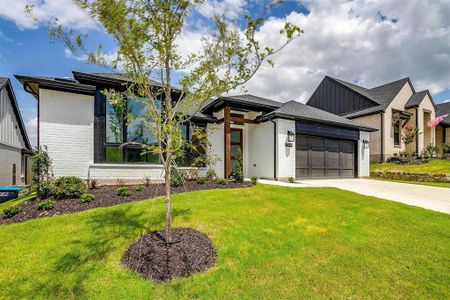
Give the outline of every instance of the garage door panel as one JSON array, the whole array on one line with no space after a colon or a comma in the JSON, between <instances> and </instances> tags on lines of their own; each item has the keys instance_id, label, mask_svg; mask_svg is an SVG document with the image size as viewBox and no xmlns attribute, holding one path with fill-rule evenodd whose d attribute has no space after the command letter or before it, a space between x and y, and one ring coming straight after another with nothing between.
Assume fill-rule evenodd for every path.
<instances>
[{"instance_id":1,"label":"garage door panel","mask_svg":"<svg viewBox=\"0 0 450 300\"><path fill-rule=\"evenodd\" d=\"M296 178L322 178L331 177L335 178L340 177L354 177L355 171L355 141L343 140L328 138L298 134L296 141Z\"/></svg>"}]
</instances>

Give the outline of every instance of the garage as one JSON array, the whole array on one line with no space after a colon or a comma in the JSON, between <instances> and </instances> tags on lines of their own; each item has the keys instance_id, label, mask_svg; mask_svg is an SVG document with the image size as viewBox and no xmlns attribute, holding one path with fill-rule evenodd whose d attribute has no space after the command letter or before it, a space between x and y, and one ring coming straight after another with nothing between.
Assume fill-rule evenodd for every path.
<instances>
[{"instance_id":1,"label":"garage","mask_svg":"<svg viewBox=\"0 0 450 300\"><path fill-rule=\"evenodd\" d=\"M356 176L356 142L360 136L358 131L345 128L333 127L322 125L297 122L296 127L296 178L300 179L311 178L352 178Z\"/></svg>"}]
</instances>

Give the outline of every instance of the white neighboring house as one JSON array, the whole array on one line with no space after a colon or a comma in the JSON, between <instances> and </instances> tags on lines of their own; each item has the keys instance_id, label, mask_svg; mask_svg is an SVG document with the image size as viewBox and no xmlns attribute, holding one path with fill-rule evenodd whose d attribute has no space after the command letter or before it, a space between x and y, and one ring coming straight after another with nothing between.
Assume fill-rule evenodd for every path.
<instances>
[{"instance_id":1,"label":"white neighboring house","mask_svg":"<svg viewBox=\"0 0 450 300\"><path fill-rule=\"evenodd\" d=\"M13 90L9 78L0 77L0 186L21 185L31 184L31 158L32 150Z\"/></svg>"},{"instance_id":2,"label":"white neighboring house","mask_svg":"<svg viewBox=\"0 0 450 300\"><path fill-rule=\"evenodd\" d=\"M206 127L212 144L212 153L221 159L214 167L219 177L229 177L237 149L242 150L245 177L255 176L269 179L286 180L290 177L298 178L363 177L369 176L369 132L376 130L345 118L293 101L282 103L251 95L239 95L210 100L189 124L184 124L182 130L185 140L191 140L192 128L196 126ZM124 89L128 81L124 74L112 73L87 73L73 72L74 78L62 78L27 76L16 76L26 90L34 95L38 101L38 145L47 145L49 154L53 160L55 176L76 176L87 179L96 179L101 181L136 180L146 177L161 179L163 174L158 156L149 154L141 155L141 149L132 146L118 147L124 142L145 140L150 143L155 140L149 132L140 132L139 122L127 123L123 115L115 111L101 91L106 88ZM138 114L143 107L129 98L126 103L128 107ZM187 153L186 158L187 168L194 153Z\"/></svg>"}]
</instances>

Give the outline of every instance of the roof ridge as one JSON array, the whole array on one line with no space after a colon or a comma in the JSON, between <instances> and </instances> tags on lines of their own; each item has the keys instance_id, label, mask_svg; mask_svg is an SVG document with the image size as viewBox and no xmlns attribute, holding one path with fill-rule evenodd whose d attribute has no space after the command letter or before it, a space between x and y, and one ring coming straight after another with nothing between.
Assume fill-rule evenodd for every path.
<instances>
[{"instance_id":1,"label":"roof ridge","mask_svg":"<svg viewBox=\"0 0 450 300\"><path fill-rule=\"evenodd\" d=\"M410 81L410 78L409 77L406 77L396 80L380 85L373 87L367 90L371 91L378 88L383 87L396 83L403 81Z\"/></svg>"}]
</instances>

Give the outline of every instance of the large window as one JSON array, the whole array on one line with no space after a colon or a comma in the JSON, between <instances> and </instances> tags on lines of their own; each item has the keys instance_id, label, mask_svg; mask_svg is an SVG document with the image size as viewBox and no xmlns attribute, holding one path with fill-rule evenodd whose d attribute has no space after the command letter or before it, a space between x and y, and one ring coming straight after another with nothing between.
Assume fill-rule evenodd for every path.
<instances>
[{"instance_id":1,"label":"large window","mask_svg":"<svg viewBox=\"0 0 450 300\"><path fill-rule=\"evenodd\" d=\"M145 163L160 164L160 159L158 154L148 153L138 145L129 145L122 147L120 145L126 142L135 142L150 145L157 142L156 138L153 134L146 121L151 117L146 109L145 100L137 98L127 100L125 107L120 107L112 105L108 99L106 99L106 135L105 162L112 163ZM125 116L133 116L128 123Z\"/></svg>"},{"instance_id":2,"label":"large window","mask_svg":"<svg viewBox=\"0 0 450 300\"><path fill-rule=\"evenodd\" d=\"M394 145L396 146L400 146L401 136L401 123L400 121L396 121L394 124Z\"/></svg>"},{"instance_id":3,"label":"large window","mask_svg":"<svg viewBox=\"0 0 450 300\"><path fill-rule=\"evenodd\" d=\"M146 100L139 98L127 99L126 106L122 108L112 105L108 99L106 99L106 143L104 151L105 155L105 162L110 163L138 163L159 164L161 163L159 154L148 153L138 145L131 144L126 146L121 147L121 144L128 142L135 142L150 145L157 143L157 139L154 135L147 120L152 118L144 102ZM181 130L183 138L186 142L192 143L192 134L195 127L193 124L186 124L181 126ZM197 155L191 151L186 151L185 156L179 163L181 165L190 165L193 158ZM132 115L128 123L126 115ZM157 102L157 107L160 112L160 102Z\"/></svg>"}]
</instances>

